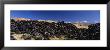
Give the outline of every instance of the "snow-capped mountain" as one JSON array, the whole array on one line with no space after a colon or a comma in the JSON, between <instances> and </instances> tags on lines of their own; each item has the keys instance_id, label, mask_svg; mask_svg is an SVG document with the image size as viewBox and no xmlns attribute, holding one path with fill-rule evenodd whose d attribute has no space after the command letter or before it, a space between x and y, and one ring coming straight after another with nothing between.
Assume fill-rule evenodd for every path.
<instances>
[{"instance_id":1,"label":"snow-capped mountain","mask_svg":"<svg viewBox=\"0 0 110 50\"><path fill-rule=\"evenodd\" d=\"M57 21L49 20L40 20L42 19L38 20L38 21L42 21L52 23L53 22L57 23Z\"/></svg>"},{"instance_id":2,"label":"snow-capped mountain","mask_svg":"<svg viewBox=\"0 0 110 50\"><path fill-rule=\"evenodd\" d=\"M10 19L14 19L16 21L28 21L32 19L24 18L19 18L15 17Z\"/></svg>"}]
</instances>

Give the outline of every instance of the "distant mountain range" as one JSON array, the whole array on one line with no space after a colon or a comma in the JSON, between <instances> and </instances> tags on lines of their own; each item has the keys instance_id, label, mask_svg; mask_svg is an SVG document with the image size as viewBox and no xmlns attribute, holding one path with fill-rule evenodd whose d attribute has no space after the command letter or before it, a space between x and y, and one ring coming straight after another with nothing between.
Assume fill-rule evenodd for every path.
<instances>
[{"instance_id":1,"label":"distant mountain range","mask_svg":"<svg viewBox=\"0 0 110 50\"><path fill-rule=\"evenodd\" d=\"M93 24L86 21L83 22L72 22L74 23L70 22L63 22L66 23L70 23L74 25L78 28L84 28L88 29L88 26L91 24ZM21 20L28 21L32 19L24 18L10 18L13 19L16 21L23 21ZM44 20L40 19L36 21L42 21L52 23L53 22L57 23L59 21L48 20Z\"/></svg>"},{"instance_id":2,"label":"distant mountain range","mask_svg":"<svg viewBox=\"0 0 110 50\"><path fill-rule=\"evenodd\" d=\"M78 24L89 25L93 23L85 22L75 22L72 24Z\"/></svg>"},{"instance_id":3,"label":"distant mountain range","mask_svg":"<svg viewBox=\"0 0 110 50\"><path fill-rule=\"evenodd\" d=\"M66 22L64 23L68 23L77 24L88 25L93 24L86 21L82 21L80 22ZM32 19L24 18L20 18L14 17L10 19L14 19L15 21L19 21L23 20L27 21L28 19L28 21ZM50 22L50 23L54 22L57 23L59 21L49 20L45 20L39 19L38 21Z\"/></svg>"},{"instance_id":4,"label":"distant mountain range","mask_svg":"<svg viewBox=\"0 0 110 50\"><path fill-rule=\"evenodd\" d=\"M40 20L42 19L38 20L38 21L42 21L52 23L53 22L57 23L57 21L49 20Z\"/></svg>"}]
</instances>

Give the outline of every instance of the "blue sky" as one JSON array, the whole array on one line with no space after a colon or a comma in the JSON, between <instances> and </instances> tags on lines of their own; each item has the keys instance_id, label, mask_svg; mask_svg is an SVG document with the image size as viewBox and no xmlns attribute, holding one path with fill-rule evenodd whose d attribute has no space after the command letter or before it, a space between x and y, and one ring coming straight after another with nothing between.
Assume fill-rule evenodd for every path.
<instances>
[{"instance_id":1,"label":"blue sky","mask_svg":"<svg viewBox=\"0 0 110 50\"><path fill-rule=\"evenodd\" d=\"M16 17L28 18L34 20L40 20L38 19L47 20L52 20L59 21L72 22L83 22L81 21L92 23L101 21L100 20L100 11L98 10L11 10L11 15L10 13L11 17L11 18Z\"/></svg>"}]
</instances>

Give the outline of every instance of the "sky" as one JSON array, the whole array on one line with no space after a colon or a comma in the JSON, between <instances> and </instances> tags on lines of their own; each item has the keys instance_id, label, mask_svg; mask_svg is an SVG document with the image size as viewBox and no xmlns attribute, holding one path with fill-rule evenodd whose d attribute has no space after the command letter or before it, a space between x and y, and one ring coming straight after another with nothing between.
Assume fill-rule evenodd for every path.
<instances>
[{"instance_id":1,"label":"sky","mask_svg":"<svg viewBox=\"0 0 110 50\"><path fill-rule=\"evenodd\" d=\"M100 10L11 10L10 14L11 18L16 18L14 17L21 18L28 18L34 20L40 20L38 19L45 20L50 20L59 21L72 22L86 22L93 23L100 22Z\"/></svg>"}]
</instances>

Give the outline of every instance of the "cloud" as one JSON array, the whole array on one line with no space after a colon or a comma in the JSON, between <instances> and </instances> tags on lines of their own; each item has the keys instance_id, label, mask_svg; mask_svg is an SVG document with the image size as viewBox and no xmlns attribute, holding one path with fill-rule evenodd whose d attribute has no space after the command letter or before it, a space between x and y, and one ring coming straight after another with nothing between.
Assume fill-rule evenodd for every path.
<instances>
[{"instance_id":1,"label":"cloud","mask_svg":"<svg viewBox=\"0 0 110 50\"><path fill-rule=\"evenodd\" d=\"M89 21L81 21L87 23Z\"/></svg>"},{"instance_id":2,"label":"cloud","mask_svg":"<svg viewBox=\"0 0 110 50\"><path fill-rule=\"evenodd\" d=\"M95 23L99 23L99 21L94 21Z\"/></svg>"},{"instance_id":3,"label":"cloud","mask_svg":"<svg viewBox=\"0 0 110 50\"><path fill-rule=\"evenodd\" d=\"M67 23L72 23L70 22L64 22Z\"/></svg>"},{"instance_id":4,"label":"cloud","mask_svg":"<svg viewBox=\"0 0 110 50\"><path fill-rule=\"evenodd\" d=\"M83 21L78 21L74 23L87 23L89 22L85 20Z\"/></svg>"},{"instance_id":5,"label":"cloud","mask_svg":"<svg viewBox=\"0 0 110 50\"><path fill-rule=\"evenodd\" d=\"M11 19L16 19L17 17L12 16Z\"/></svg>"}]
</instances>

